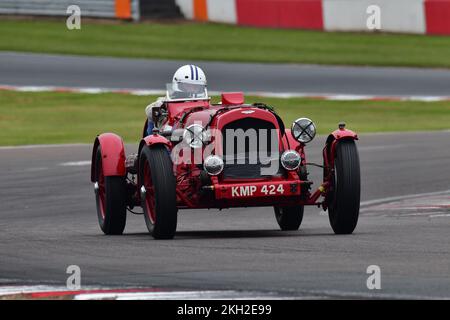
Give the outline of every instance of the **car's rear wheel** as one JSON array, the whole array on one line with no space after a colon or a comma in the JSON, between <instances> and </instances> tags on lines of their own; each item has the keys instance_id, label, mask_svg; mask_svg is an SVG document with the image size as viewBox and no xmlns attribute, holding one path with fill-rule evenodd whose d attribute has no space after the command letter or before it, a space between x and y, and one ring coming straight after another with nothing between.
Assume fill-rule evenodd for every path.
<instances>
[{"instance_id":1,"label":"car's rear wheel","mask_svg":"<svg viewBox=\"0 0 450 320\"><path fill-rule=\"evenodd\" d=\"M335 167L328 209L330 223L333 230L336 234L351 234L356 227L359 215L360 199L360 170L359 157L356 145L353 140L344 140L337 143L336 151Z\"/></svg>"},{"instance_id":2,"label":"car's rear wheel","mask_svg":"<svg viewBox=\"0 0 450 320\"><path fill-rule=\"evenodd\" d=\"M275 216L279 226L280 226L281 230L285 231L294 230L298 230L301 224L303 217L304 210L304 206L291 206L289 207L274 207Z\"/></svg>"},{"instance_id":3,"label":"car's rear wheel","mask_svg":"<svg viewBox=\"0 0 450 320\"><path fill-rule=\"evenodd\" d=\"M145 220L148 230L155 239L172 239L175 235L177 223L176 188L176 184L171 161L169 154L164 146L158 146L152 147L144 146L140 154L139 167L139 180L142 204Z\"/></svg>"},{"instance_id":4,"label":"car's rear wheel","mask_svg":"<svg viewBox=\"0 0 450 320\"><path fill-rule=\"evenodd\" d=\"M104 176L102 165L102 156L101 147L99 146L96 151L95 172L96 181L95 185L96 203L98 220L101 230L108 235L118 235L123 233L126 223L126 184L124 176Z\"/></svg>"}]
</instances>

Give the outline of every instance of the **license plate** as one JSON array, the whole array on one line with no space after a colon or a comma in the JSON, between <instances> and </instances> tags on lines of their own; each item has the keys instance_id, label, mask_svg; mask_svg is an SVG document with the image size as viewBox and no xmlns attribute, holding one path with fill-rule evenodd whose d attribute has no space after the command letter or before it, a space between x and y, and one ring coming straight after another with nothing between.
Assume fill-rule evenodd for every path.
<instances>
[{"instance_id":1,"label":"license plate","mask_svg":"<svg viewBox=\"0 0 450 320\"><path fill-rule=\"evenodd\" d=\"M285 186L282 184L266 184L262 185L255 185L235 186L231 187L231 197L242 197L263 196L270 196L283 195L285 192Z\"/></svg>"}]
</instances>

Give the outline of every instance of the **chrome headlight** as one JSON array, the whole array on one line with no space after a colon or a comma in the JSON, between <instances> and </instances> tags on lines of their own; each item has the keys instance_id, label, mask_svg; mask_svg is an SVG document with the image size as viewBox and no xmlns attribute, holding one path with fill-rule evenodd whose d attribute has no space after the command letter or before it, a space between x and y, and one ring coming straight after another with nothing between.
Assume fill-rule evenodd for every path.
<instances>
[{"instance_id":1,"label":"chrome headlight","mask_svg":"<svg viewBox=\"0 0 450 320\"><path fill-rule=\"evenodd\" d=\"M192 124L186 128L183 134L183 140L192 148L201 148L206 140L207 140L207 135L202 125L196 124Z\"/></svg>"},{"instance_id":2,"label":"chrome headlight","mask_svg":"<svg viewBox=\"0 0 450 320\"><path fill-rule=\"evenodd\" d=\"M301 157L299 153L293 150L286 150L281 156L281 163L282 165L285 169L290 171L295 170L300 166L301 161Z\"/></svg>"},{"instance_id":3,"label":"chrome headlight","mask_svg":"<svg viewBox=\"0 0 450 320\"><path fill-rule=\"evenodd\" d=\"M316 127L313 121L307 118L300 118L295 121L294 122L292 126L291 132L294 138L298 141L302 143L307 143L311 141L315 137L316 133Z\"/></svg>"},{"instance_id":4,"label":"chrome headlight","mask_svg":"<svg viewBox=\"0 0 450 320\"><path fill-rule=\"evenodd\" d=\"M219 174L223 171L224 167L224 163L221 157L214 155L209 155L204 161L204 166L203 164L204 169L209 175L213 175L214 176Z\"/></svg>"}]
</instances>

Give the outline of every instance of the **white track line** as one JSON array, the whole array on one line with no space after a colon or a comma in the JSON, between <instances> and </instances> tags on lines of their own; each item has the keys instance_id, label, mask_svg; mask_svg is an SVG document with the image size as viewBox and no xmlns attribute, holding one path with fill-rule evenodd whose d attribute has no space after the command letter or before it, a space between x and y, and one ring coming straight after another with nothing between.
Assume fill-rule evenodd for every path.
<instances>
[{"instance_id":1,"label":"white track line","mask_svg":"<svg viewBox=\"0 0 450 320\"><path fill-rule=\"evenodd\" d=\"M6 150L25 149L30 149L49 148L73 147L88 146L92 146L92 144L72 143L74 144L45 144L29 145L9 146L0 146L0 150Z\"/></svg>"},{"instance_id":2,"label":"white track line","mask_svg":"<svg viewBox=\"0 0 450 320\"><path fill-rule=\"evenodd\" d=\"M387 145L369 146L360 146L359 144L358 149L360 151L375 151L389 149L408 148L410 147L410 145L404 144L398 144L396 145Z\"/></svg>"},{"instance_id":3,"label":"white track line","mask_svg":"<svg viewBox=\"0 0 450 320\"><path fill-rule=\"evenodd\" d=\"M408 101L437 102L438 101L450 101L450 96L393 96L371 95L345 94L314 93L284 92L271 92L251 91L246 93L247 95L254 96L277 98L310 98L328 100L344 101L381 100ZM92 94L109 93L119 93L135 95L165 95L165 91L158 89L141 89L119 88L106 88L84 87L69 87L47 86L27 86L5 85L0 84L0 90L27 92L61 92L84 93ZM210 91L210 95L220 95L221 92L215 91Z\"/></svg>"},{"instance_id":4,"label":"white track line","mask_svg":"<svg viewBox=\"0 0 450 320\"><path fill-rule=\"evenodd\" d=\"M185 291L163 292L148 292L126 293L107 293L81 294L74 296L74 300L100 300L104 299L127 300L200 300L204 299L213 300L217 299L222 300L263 300L268 299L272 300L285 299L310 299L331 298L335 297L351 299L402 299L421 300L450 299L446 297L415 295L390 293L350 292L334 290L316 291L317 290L306 291L294 296L273 295L269 294L254 292L239 292L231 291Z\"/></svg>"},{"instance_id":5,"label":"white track line","mask_svg":"<svg viewBox=\"0 0 450 320\"><path fill-rule=\"evenodd\" d=\"M40 292L51 292L70 291L65 287L59 286L39 285L11 286L7 285L5 286L0 286L0 296L15 295L22 294L26 294Z\"/></svg>"},{"instance_id":6,"label":"white track line","mask_svg":"<svg viewBox=\"0 0 450 320\"><path fill-rule=\"evenodd\" d=\"M125 300L191 300L214 299L273 299L277 296L270 295L266 295L259 293L248 293L229 290L217 291L209 290L211 291L182 291L160 292L143 292L111 293L100 293L88 294L90 293L76 295L73 300L100 300L104 299Z\"/></svg>"},{"instance_id":7,"label":"white track line","mask_svg":"<svg viewBox=\"0 0 450 320\"><path fill-rule=\"evenodd\" d=\"M446 217L450 217L450 214L444 213L446 214L435 214L428 216L431 218L439 218Z\"/></svg>"},{"instance_id":8,"label":"white track line","mask_svg":"<svg viewBox=\"0 0 450 320\"><path fill-rule=\"evenodd\" d=\"M362 207L374 206L375 205L386 203L403 200L421 197L446 194L450 193L450 188L449 190L445 190L436 192L424 193L405 195L401 196L389 197L378 199L366 201L361 202L360 205Z\"/></svg>"},{"instance_id":9,"label":"white track line","mask_svg":"<svg viewBox=\"0 0 450 320\"><path fill-rule=\"evenodd\" d=\"M349 299L407 299L418 300L449 299L449 297L428 296L390 293L357 291L351 292L335 290L306 290L295 295L288 295L266 292L260 292L225 290L170 291L128 292L121 292L120 288L115 292L110 292L98 293L99 292L88 293L90 292L75 294L73 300L101 300L105 299L126 300L200 300L204 299L237 300L243 299L247 300L282 299L311 299L330 298L337 297ZM20 286L7 286L0 286L0 296L4 297L36 293L64 293L73 291L61 286L36 285ZM108 288L90 287L86 287L81 290L109 290ZM57 298L57 295L49 298Z\"/></svg>"},{"instance_id":10,"label":"white track line","mask_svg":"<svg viewBox=\"0 0 450 320\"><path fill-rule=\"evenodd\" d=\"M58 164L61 166L86 166L91 165L91 160L88 160L84 161L79 161L65 162Z\"/></svg>"}]
</instances>

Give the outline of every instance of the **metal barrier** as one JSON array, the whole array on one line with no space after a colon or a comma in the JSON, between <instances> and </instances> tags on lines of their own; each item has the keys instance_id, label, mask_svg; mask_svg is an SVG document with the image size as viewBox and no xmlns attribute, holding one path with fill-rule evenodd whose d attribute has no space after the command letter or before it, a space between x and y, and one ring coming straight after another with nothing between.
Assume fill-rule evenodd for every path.
<instances>
[{"instance_id":1,"label":"metal barrier","mask_svg":"<svg viewBox=\"0 0 450 320\"><path fill-rule=\"evenodd\" d=\"M139 0L0 0L0 14L23 15L65 16L67 16L66 10L71 5L76 5L80 7L82 16L87 17L112 18L139 20Z\"/></svg>"}]
</instances>

